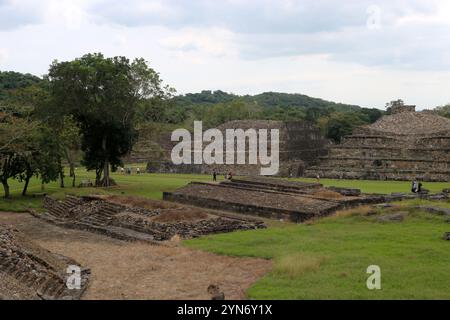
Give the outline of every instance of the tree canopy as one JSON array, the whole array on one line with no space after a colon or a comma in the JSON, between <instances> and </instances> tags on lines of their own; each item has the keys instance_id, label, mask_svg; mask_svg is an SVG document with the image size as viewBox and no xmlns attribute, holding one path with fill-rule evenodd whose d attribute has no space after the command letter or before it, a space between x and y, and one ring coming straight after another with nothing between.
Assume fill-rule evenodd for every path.
<instances>
[{"instance_id":1,"label":"tree canopy","mask_svg":"<svg viewBox=\"0 0 450 320\"><path fill-rule=\"evenodd\" d=\"M142 59L136 59L132 62L124 57L105 58L101 53L96 54L88 54L72 61L62 62L54 61L50 68L48 76L49 91L52 105L63 115L72 115L79 125L82 133L82 140L81 147L84 153L84 159L83 164L89 169L95 169L97 173L97 183L107 187L111 185L109 171L111 166L114 171L122 162L122 157L130 152L137 137L135 129L135 116L139 103L145 99L163 99L173 91L168 87L163 87L158 73L147 65L146 61ZM99 181L103 173L103 181Z\"/></svg>"}]
</instances>

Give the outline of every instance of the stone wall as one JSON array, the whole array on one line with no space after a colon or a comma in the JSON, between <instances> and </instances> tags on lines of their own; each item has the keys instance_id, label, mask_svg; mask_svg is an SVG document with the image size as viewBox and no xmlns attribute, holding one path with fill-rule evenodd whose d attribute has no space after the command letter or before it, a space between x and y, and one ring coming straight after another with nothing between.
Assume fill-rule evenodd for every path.
<instances>
[{"instance_id":1,"label":"stone wall","mask_svg":"<svg viewBox=\"0 0 450 320\"><path fill-rule=\"evenodd\" d=\"M252 129L258 130L263 129L267 129L270 135L270 129L278 129L280 133L280 143L279 147L280 167L279 176L303 176L305 168L318 162L318 157L326 154L325 146L329 143L321 134L319 130L311 124L307 122L287 122L263 120L247 120L243 121L232 121L224 124L218 127L224 137L224 151L225 149L225 138L227 129L241 129L245 130ZM220 174L225 174L231 171L235 175L260 175L261 164L248 164L248 151L245 156L246 160L246 164L236 165L217 164L211 165L186 164L178 165L174 165L170 158L170 154L175 142L167 143L170 139L170 136L166 136L160 144L164 149L164 156L158 161L149 161L147 167L148 172L169 173L200 173L210 174L215 170ZM270 155L270 138L268 141L268 149Z\"/></svg>"}]
</instances>

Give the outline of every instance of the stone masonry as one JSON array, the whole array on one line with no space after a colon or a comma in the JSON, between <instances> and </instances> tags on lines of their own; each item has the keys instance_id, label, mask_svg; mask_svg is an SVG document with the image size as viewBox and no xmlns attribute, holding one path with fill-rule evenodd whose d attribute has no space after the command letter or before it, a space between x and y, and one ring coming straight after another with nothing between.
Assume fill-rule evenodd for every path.
<instances>
[{"instance_id":1,"label":"stone masonry","mask_svg":"<svg viewBox=\"0 0 450 320\"><path fill-rule=\"evenodd\" d=\"M360 127L354 130L352 135L345 137L340 144L329 147L328 155L320 158L320 165L309 168L306 172L306 177L314 177L318 176L329 178L387 180L409 180L418 179L422 181L450 181L450 119L439 116L431 112L416 112L414 106L405 106L401 100L391 103L388 109L388 114L373 124Z\"/></svg>"},{"instance_id":2,"label":"stone masonry","mask_svg":"<svg viewBox=\"0 0 450 320\"><path fill-rule=\"evenodd\" d=\"M224 134L224 148L225 146L225 134L227 129L241 129L245 130L252 129L267 129L270 134L270 129L279 129L280 133L280 167L279 176L302 176L306 167L315 164L319 156L325 155L326 151L325 146L329 143L321 134L318 128L307 122L288 122L264 120L238 120L225 123L217 128ZM243 176L246 175L260 175L261 164L252 165L248 164L240 165L200 165L196 164L182 165L174 165L171 161L170 154L175 142L170 142L170 136L164 136L160 144L165 151L161 161L149 163L147 168L149 172L168 173L184 173L211 174L215 169L218 174L225 174L231 171L235 175ZM269 155L270 153L270 138L268 143ZM245 157L248 159L248 152Z\"/></svg>"}]
</instances>

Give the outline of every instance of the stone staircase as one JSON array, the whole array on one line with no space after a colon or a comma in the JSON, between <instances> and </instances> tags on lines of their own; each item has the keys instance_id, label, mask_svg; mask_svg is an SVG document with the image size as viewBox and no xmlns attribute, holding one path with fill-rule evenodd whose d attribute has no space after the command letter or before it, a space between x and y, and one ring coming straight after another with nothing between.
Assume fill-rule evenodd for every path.
<instances>
[{"instance_id":1,"label":"stone staircase","mask_svg":"<svg viewBox=\"0 0 450 320\"><path fill-rule=\"evenodd\" d=\"M2 243L0 245L0 272L8 276L17 280L21 287L30 292L38 298L46 300L56 300L63 299L70 300L79 299L86 289L89 279L90 269L81 269L81 289L77 290L69 290L66 283L69 274L64 274L65 270L57 270L46 260L50 255L57 261L59 266L64 266L75 265L77 263L65 257L47 252L34 244L23 246L21 240L16 236L18 232L16 230L1 228Z\"/></svg>"},{"instance_id":2,"label":"stone staircase","mask_svg":"<svg viewBox=\"0 0 450 320\"><path fill-rule=\"evenodd\" d=\"M59 201L48 196L44 198L44 207L48 211L44 213L38 213L34 211L29 211L32 215L47 222L63 227L88 231L98 233L122 240L129 241L142 241L155 244L154 237L150 234L141 230L131 230L127 228L112 225L115 215L126 210L125 206L100 200L95 197L76 197L68 195L63 201ZM91 201L97 201L98 203L93 211L80 217L73 212L74 208Z\"/></svg>"}]
</instances>

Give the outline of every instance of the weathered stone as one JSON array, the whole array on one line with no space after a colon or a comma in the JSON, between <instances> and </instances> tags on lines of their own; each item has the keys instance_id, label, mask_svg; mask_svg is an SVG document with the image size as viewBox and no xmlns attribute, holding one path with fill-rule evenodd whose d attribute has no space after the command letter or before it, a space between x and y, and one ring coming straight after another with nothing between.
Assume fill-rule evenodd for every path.
<instances>
[{"instance_id":1,"label":"weathered stone","mask_svg":"<svg viewBox=\"0 0 450 320\"><path fill-rule=\"evenodd\" d=\"M211 296L211 300L225 300L225 296L223 292L220 289L218 285L212 284L208 287L207 291Z\"/></svg>"},{"instance_id":2,"label":"weathered stone","mask_svg":"<svg viewBox=\"0 0 450 320\"><path fill-rule=\"evenodd\" d=\"M66 284L66 275L67 267L71 265L80 265L73 260L63 256L54 254L42 248L27 240L21 233L14 229L0 225L0 295L8 299L33 299L58 300L64 297L69 297L73 300L80 298L86 289L89 280L90 270L81 268L81 290L69 290Z\"/></svg>"},{"instance_id":3,"label":"weathered stone","mask_svg":"<svg viewBox=\"0 0 450 320\"><path fill-rule=\"evenodd\" d=\"M336 187L327 187L327 189L337 192L345 196L358 196L361 194L361 190L359 189L355 189Z\"/></svg>"},{"instance_id":4,"label":"weathered stone","mask_svg":"<svg viewBox=\"0 0 450 320\"><path fill-rule=\"evenodd\" d=\"M450 209L442 208L442 207L424 206L416 206L416 208L422 210L432 213L442 215L446 215L450 216Z\"/></svg>"},{"instance_id":5,"label":"weathered stone","mask_svg":"<svg viewBox=\"0 0 450 320\"><path fill-rule=\"evenodd\" d=\"M258 130L266 128L270 134L270 129L278 129L280 134L279 152L280 166L280 170L278 175L286 177L290 176L295 177L302 176L306 167L317 163L318 157L326 154L325 146L330 142L324 138L319 129L312 124L307 122L289 121L285 122L268 120L238 120L225 123L217 128L225 135L227 129L240 129L244 130L253 129ZM261 164L220 165L190 164L174 165L171 160L171 151L177 142L171 142L170 135L168 134L161 137L159 143L162 155L160 159L151 161L148 154L135 149L127 160L129 162L146 161L148 164L147 171L151 172L168 173L211 174L214 170L219 174L224 175L231 171L235 176L260 175ZM224 153L229 152L226 148L226 142L224 138ZM268 143L268 153L271 151L269 138ZM248 159L248 152L246 152L246 159Z\"/></svg>"},{"instance_id":6,"label":"weathered stone","mask_svg":"<svg viewBox=\"0 0 450 320\"><path fill-rule=\"evenodd\" d=\"M165 192L162 197L166 200L193 205L201 207L236 212L273 219L290 221L299 223L311 219L331 214L338 210L365 204L385 202L385 197L381 195L369 195L347 196L331 191L316 183L295 182L271 178L255 177L234 178L231 182L223 182L219 184L198 183L192 183L171 193ZM354 190L349 193L354 194Z\"/></svg>"},{"instance_id":7,"label":"weathered stone","mask_svg":"<svg viewBox=\"0 0 450 320\"><path fill-rule=\"evenodd\" d=\"M390 214L386 214L381 216L377 218L377 221L382 222L402 222L407 214L409 213L407 212L395 212L397 213Z\"/></svg>"},{"instance_id":8,"label":"weathered stone","mask_svg":"<svg viewBox=\"0 0 450 320\"><path fill-rule=\"evenodd\" d=\"M393 207L393 205L389 203L380 203L382 204L377 204L373 205L373 207L382 209L389 208Z\"/></svg>"},{"instance_id":9,"label":"weathered stone","mask_svg":"<svg viewBox=\"0 0 450 320\"><path fill-rule=\"evenodd\" d=\"M194 209L178 205L173 208L146 209L138 206L126 206L108 201L100 196L88 196L80 197L66 196L65 201L57 201L49 197L44 198L44 206L49 212L42 214L33 214L37 217L64 227L84 230L99 233L116 238L129 241L139 240L152 243L168 240L177 235L187 239L207 234L240 230L248 230L266 227L260 219L250 219Z\"/></svg>"},{"instance_id":10,"label":"weathered stone","mask_svg":"<svg viewBox=\"0 0 450 320\"><path fill-rule=\"evenodd\" d=\"M361 127L354 130L352 135L345 137L341 143L330 147L327 156L322 158L319 166L312 167L305 171L307 177L317 177L355 179L388 180L412 180L417 179L421 181L450 181L450 119L428 112L414 112L414 108L410 106L396 106L390 115L386 115L373 124Z\"/></svg>"}]
</instances>

